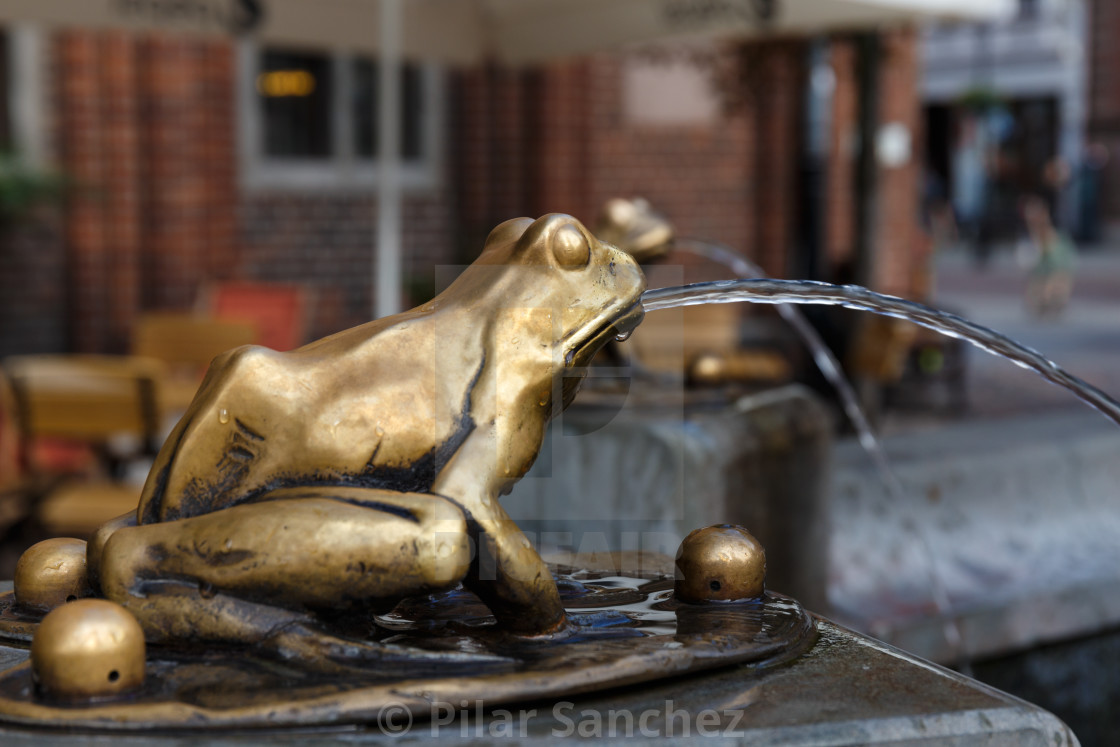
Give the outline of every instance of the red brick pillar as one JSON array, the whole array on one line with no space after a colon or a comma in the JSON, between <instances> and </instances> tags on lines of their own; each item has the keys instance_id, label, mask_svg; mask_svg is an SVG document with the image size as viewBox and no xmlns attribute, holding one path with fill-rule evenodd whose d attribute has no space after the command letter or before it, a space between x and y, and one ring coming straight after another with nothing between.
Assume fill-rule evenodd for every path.
<instances>
[{"instance_id":1,"label":"red brick pillar","mask_svg":"<svg viewBox=\"0 0 1120 747\"><path fill-rule=\"evenodd\" d=\"M803 70L804 46L802 42L779 41L759 43L749 58L759 67L752 74L752 107L757 141L753 174L756 221L755 259L765 272L776 277L787 276L788 256L794 249L796 200Z\"/></svg>"},{"instance_id":2,"label":"red brick pillar","mask_svg":"<svg viewBox=\"0 0 1120 747\"><path fill-rule=\"evenodd\" d=\"M206 116L200 109L204 99L196 94L201 85L196 62L197 47L189 41L173 37L155 36L143 41L140 86L145 103L146 224L145 249L147 262L145 306L186 309L192 304L206 268L205 185L200 157L204 145L196 139L203 132L199 124Z\"/></svg>"},{"instance_id":3,"label":"red brick pillar","mask_svg":"<svg viewBox=\"0 0 1120 747\"><path fill-rule=\"evenodd\" d=\"M238 201L235 99L235 83L236 67L233 46L222 40L201 45L200 73L202 86L200 103L202 132L197 136L201 147L200 160L205 176L204 200L206 205L204 223L207 256L206 269L211 278L228 279L236 272L238 261L237 233L238 228L236 208Z\"/></svg>"},{"instance_id":4,"label":"red brick pillar","mask_svg":"<svg viewBox=\"0 0 1120 747\"><path fill-rule=\"evenodd\" d=\"M236 264L237 200L232 47L229 43L90 32L64 32L55 37L62 167L74 184L67 219L71 345L76 351L127 351L132 325L141 308L188 308L194 303L198 288L210 277L228 275Z\"/></svg>"},{"instance_id":5,"label":"red brick pillar","mask_svg":"<svg viewBox=\"0 0 1120 747\"><path fill-rule=\"evenodd\" d=\"M884 33L880 73L879 127L901 125L909 132L911 147L910 159L901 166L889 167L879 164L878 186L873 287L887 293L907 296L913 292L914 271L919 261L924 261L924 233L920 224L922 116L919 96L920 66L916 33L911 30Z\"/></svg>"},{"instance_id":6,"label":"red brick pillar","mask_svg":"<svg viewBox=\"0 0 1120 747\"><path fill-rule=\"evenodd\" d=\"M90 352L104 350L108 341L106 243L103 207L106 161L102 140L100 60L98 40L93 35L80 33L61 33L56 37L55 48L58 67L60 122L60 151L65 171L75 185L70 198L66 231L68 262L68 287L71 346L78 351Z\"/></svg>"},{"instance_id":7,"label":"red brick pillar","mask_svg":"<svg viewBox=\"0 0 1120 747\"><path fill-rule=\"evenodd\" d=\"M128 350L133 321L140 307L140 251L141 247L139 109L136 86L137 66L136 44L131 35L116 34L100 39L102 95L101 139L104 162L102 203L104 226L109 349L121 351Z\"/></svg>"},{"instance_id":8,"label":"red brick pillar","mask_svg":"<svg viewBox=\"0 0 1120 747\"><path fill-rule=\"evenodd\" d=\"M458 184L459 220L466 234L463 238L468 252L473 252L496 224L510 218L531 214L529 179L531 164L530 142L534 139L528 102L537 94L538 77L535 73L509 70L493 66L464 73L459 77L459 99L455 144L457 148L456 177Z\"/></svg>"},{"instance_id":9,"label":"red brick pillar","mask_svg":"<svg viewBox=\"0 0 1120 747\"><path fill-rule=\"evenodd\" d=\"M531 134L535 141L529 165L531 172L531 209L534 214L561 212L581 216L595 215L594 196L590 187L592 170L590 161L592 131L589 125L589 99L592 61L582 61L550 66L539 75L539 90L535 91L537 103Z\"/></svg>"},{"instance_id":10,"label":"red brick pillar","mask_svg":"<svg viewBox=\"0 0 1120 747\"><path fill-rule=\"evenodd\" d=\"M836 281L836 269L853 260L855 235L855 212L854 189L856 176L855 165L858 131L858 97L856 73L856 49L850 41L836 40L830 45L829 60L836 80L832 98L830 143L826 169L825 254L828 265L825 276ZM840 278L848 282L852 278Z\"/></svg>"}]
</instances>

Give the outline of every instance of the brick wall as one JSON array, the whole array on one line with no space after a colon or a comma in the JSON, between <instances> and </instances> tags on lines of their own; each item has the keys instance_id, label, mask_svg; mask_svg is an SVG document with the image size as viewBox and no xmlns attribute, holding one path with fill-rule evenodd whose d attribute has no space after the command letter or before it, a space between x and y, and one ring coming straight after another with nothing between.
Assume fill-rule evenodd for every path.
<instances>
[{"instance_id":1,"label":"brick wall","mask_svg":"<svg viewBox=\"0 0 1120 747\"><path fill-rule=\"evenodd\" d=\"M313 339L372 319L373 253L376 211L373 198L367 193L317 195L297 193L262 193L242 196L240 214L241 246L233 276L267 282L303 284L309 291L308 335ZM403 209L403 268L407 291L415 296L414 303L422 303L435 284L434 267L453 262L454 239L452 201L444 189L430 194L405 197Z\"/></svg>"},{"instance_id":2,"label":"brick wall","mask_svg":"<svg viewBox=\"0 0 1120 747\"><path fill-rule=\"evenodd\" d=\"M189 307L206 281L228 278L306 284L313 290L309 332L317 336L369 319L375 210L372 191L313 193L242 191L236 177L235 57L229 43L106 33L68 32L55 35L53 49L58 152L62 166L80 186L69 203L65 231L71 340L77 350L124 350L135 315L144 309ZM797 234L797 160L805 44L786 41L751 45L755 84L742 106L705 124L632 123L623 112L624 59L605 54L529 71L482 69L453 74L447 131L448 172L438 188L405 197L405 275L419 300L432 288L435 265L473 260L488 230L506 218L562 210L592 223L601 204L612 196L645 195L676 224L680 234L725 243L751 256L774 275L787 275ZM851 254L855 102L854 51L840 40L830 49L837 82L834 98L832 152L828 163L824 250L831 263ZM916 226L917 162L880 174L876 285L905 293ZM917 60L914 35L898 31L885 37L881 120L902 121L918 133Z\"/></svg>"},{"instance_id":3,"label":"brick wall","mask_svg":"<svg viewBox=\"0 0 1120 747\"><path fill-rule=\"evenodd\" d=\"M657 125L626 122L622 110L622 78L619 60L603 56L596 58L591 110L595 117L589 155L591 184L586 209L592 219L602 204L611 197L644 196L673 222L680 235L728 244L740 251L751 252L756 248L753 234L755 214L748 206L755 189L749 174L754 154L753 119L742 113L724 115L714 124Z\"/></svg>"},{"instance_id":4,"label":"brick wall","mask_svg":"<svg viewBox=\"0 0 1120 747\"><path fill-rule=\"evenodd\" d=\"M802 130L799 122L803 93L805 45L799 42L779 41L750 45L754 48L748 59L756 69L751 73L752 89L748 103L750 114L757 124L756 158L752 174L756 197L753 206L758 226L753 255L764 271L775 277L789 277L790 254L794 249L796 239L798 172Z\"/></svg>"},{"instance_id":5,"label":"brick wall","mask_svg":"<svg viewBox=\"0 0 1120 747\"><path fill-rule=\"evenodd\" d=\"M520 74L491 70L463 76L461 85L458 176L461 219L479 246L486 230L507 217L562 211L591 222L604 200L617 196L644 195L673 221L681 235L725 243L749 255L774 276L788 276L798 235L797 171L806 45L802 42L780 41L749 44L743 105L711 124L651 125L628 123L622 111L623 57L607 54ZM850 260L855 242L854 199L858 99L855 48L840 38L830 46L830 60L837 78L833 99L831 148L827 164L823 248L827 266ZM914 247L923 244L918 215L920 164L916 155L903 167L881 169L875 224L875 287L897 293L910 292ZM880 123L899 122L912 132L914 155L920 151L921 128L916 37L911 31L884 34L880 89Z\"/></svg>"},{"instance_id":6,"label":"brick wall","mask_svg":"<svg viewBox=\"0 0 1120 747\"><path fill-rule=\"evenodd\" d=\"M0 226L0 358L15 354L64 352L67 347L67 298L64 280L66 276L66 255L60 216L48 208L44 214L26 218L13 225Z\"/></svg>"},{"instance_id":7,"label":"brick wall","mask_svg":"<svg viewBox=\"0 0 1120 747\"><path fill-rule=\"evenodd\" d=\"M234 250L235 196L232 104L232 49L227 42L110 33L62 32L53 38L60 165L75 185L69 202L66 226L68 252L71 346L78 351L121 351L127 349L133 320L142 308L190 308L199 285L226 266Z\"/></svg>"},{"instance_id":8,"label":"brick wall","mask_svg":"<svg viewBox=\"0 0 1120 747\"><path fill-rule=\"evenodd\" d=\"M753 190L747 176L752 154L751 119L743 115L728 116L717 125L646 125L626 123L623 116L621 58L604 55L524 73L491 71L463 76L459 127L461 153L457 168L461 221L478 237L498 222L519 215L535 216L548 212L567 212L592 224L602 203L614 196L644 196L673 220L681 234L723 242L742 248L753 246L752 212L745 207Z\"/></svg>"},{"instance_id":9,"label":"brick wall","mask_svg":"<svg viewBox=\"0 0 1120 747\"><path fill-rule=\"evenodd\" d=\"M207 282L228 279L304 284L310 288L309 334L318 336L368 320L371 314L372 258L375 207L371 189L345 193L242 193L237 176L234 54L230 43L170 37L66 31L55 35L52 48L59 162L76 186L67 207L65 226L69 339L72 350L89 351L126 351L134 319L145 309L190 309ZM414 295L422 298L434 284L434 265L451 262L458 244L452 227L454 202L445 187L405 199L405 273Z\"/></svg>"},{"instance_id":10,"label":"brick wall","mask_svg":"<svg viewBox=\"0 0 1120 747\"><path fill-rule=\"evenodd\" d=\"M458 249L463 259L474 258L491 228L506 219L534 213L531 183L535 158L530 149L537 140L534 130L537 120L531 104L544 75L489 67L462 72L454 77L454 143L456 147L453 172L458 201L457 217L461 232Z\"/></svg>"}]
</instances>

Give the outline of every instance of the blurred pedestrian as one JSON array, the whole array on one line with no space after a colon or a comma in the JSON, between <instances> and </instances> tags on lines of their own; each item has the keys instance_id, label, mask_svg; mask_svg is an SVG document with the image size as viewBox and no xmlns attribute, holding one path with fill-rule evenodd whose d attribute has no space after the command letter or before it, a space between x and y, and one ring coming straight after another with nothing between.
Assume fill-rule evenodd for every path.
<instances>
[{"instance_id":1,"label":"blurred pedestrian","mask_svg":"<svg viewBox=\"0 0 1120 747\"><path fill-rule=\"evenodd\" d=\"M1033 195L1022 202L1022 214L1029 234L1032 257L1028 278L1026 301L1029 311L1039 317L1057 317L1063 312L1071 295L1076 258L1076 248L1070 238L1054 226L1046 201Z\"/></svg>"}]
</instances>

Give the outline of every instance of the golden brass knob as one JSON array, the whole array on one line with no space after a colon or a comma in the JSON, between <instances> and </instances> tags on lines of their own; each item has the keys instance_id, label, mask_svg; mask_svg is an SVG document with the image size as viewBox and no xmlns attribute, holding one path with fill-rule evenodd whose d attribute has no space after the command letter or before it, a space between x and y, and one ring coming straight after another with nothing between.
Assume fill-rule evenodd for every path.
<instances>
[{"instance_id":1,"label":"golden brass knob","mask_svg":"<svg viewBox=\"0 0 1120 747\"><path fill-rule=\"evenodd\" d=\"M86 541L70 538L55 538L40 542L27 549L18 560L14 577L14 591L17 602L21 605L42 611L50 611L68 602L91 595L88 582Z\"/></svg>"},{"instance_id":2,"label":"golden brass knob","mask_svg":"<svg viewBox=\"0 0 1120 747\"><path fill-rule=\"evenodd\" d=\"M761 544L744 528L736 525L722 524L694 530L682 542L675 557L678 574L675 584L676 598L687 603L730 602L758 598L763 594L766 568L765 551Z\"/></svg>"},{"instance_id":3,"label":"golden brass knob","mask_svg":"<svg viewBox=\"0 0 1120 747\"><path fill-rule=\"evenodd\" d=\"M85 599L62 605L44 618L32 642L30 654L33 677L39 692L49 698L72 701L107 697L138 689L144 683L146 650L144 636L139 623L125 608L112 602L96 599Z\"/></svg>"}]
</instances>

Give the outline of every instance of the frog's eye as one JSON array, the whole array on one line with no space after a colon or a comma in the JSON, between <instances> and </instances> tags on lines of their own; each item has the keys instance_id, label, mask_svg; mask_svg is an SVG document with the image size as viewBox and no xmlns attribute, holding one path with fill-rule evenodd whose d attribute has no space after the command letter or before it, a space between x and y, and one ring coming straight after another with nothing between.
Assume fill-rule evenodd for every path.
<instances>
[{"instance_id":1,"label":"frog's eye","mask_svg":"<svg viewBox=\"0 0 1120 747\"><path fill-rule=\"evenodd\" d=\"M570 224L559 228L553 235L551 245L554 256L559 265L566 268L584 267L590 260L590 246L588 237L575 226Z\"/></svg>"}]
</instances>

